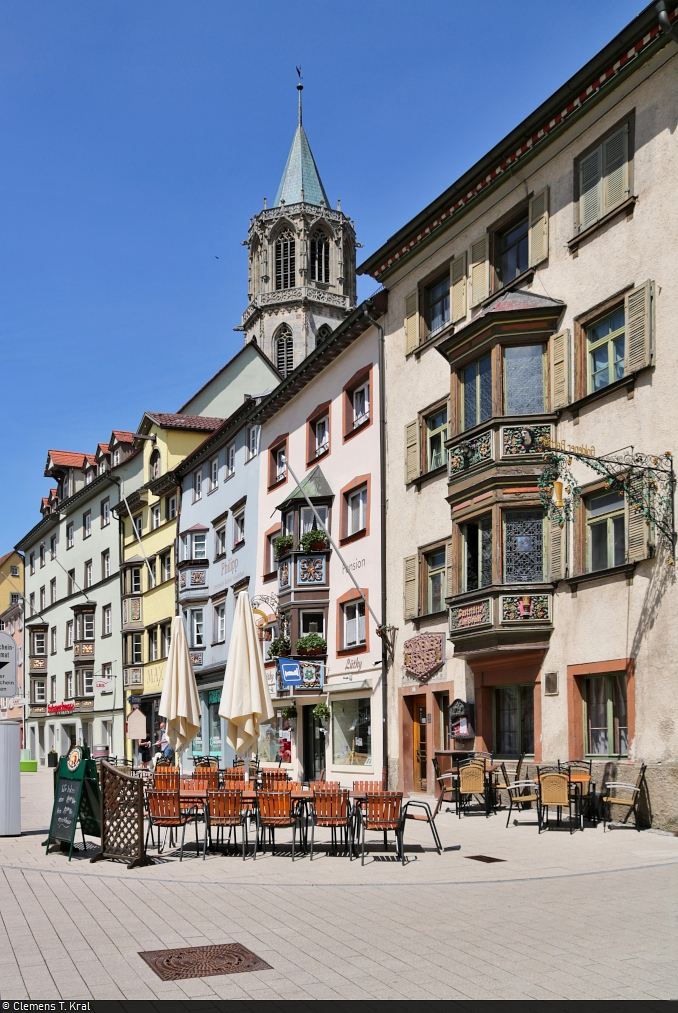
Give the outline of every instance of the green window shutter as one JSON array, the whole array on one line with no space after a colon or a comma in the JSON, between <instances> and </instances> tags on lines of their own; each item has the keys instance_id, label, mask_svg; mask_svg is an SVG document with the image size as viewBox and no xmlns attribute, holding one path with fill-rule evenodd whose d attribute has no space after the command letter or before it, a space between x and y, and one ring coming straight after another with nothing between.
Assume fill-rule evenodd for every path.
<instances>
[{"instance_id":1,"label":"green window shutter","mask_svg":"<svg viewBox=\"0 0 678 1013\"><path fill-rule=\"evenodd\" d=\"M551 520L549 528L549 558L550 580L555 581L562 579L564 572L564 566L565 527L560 528L560 523L556 520Z\"/></svg>"},{"instance_id":2,"label":"green window shutter","mask_svg":"<svg viewBox=\"0 0 678 1013\"><path fill-rule=\"evenodd\" d=\"M404 558L404 618L408 619L418 615L418 572L419 568L418 561L418 555L413 555Z\"/></svg>"},{"instance_id":3,"label":"green window shutter","mask_svg":"<svg viewBox=\"0 0 678 1013\"><path fill-rule=\"evenodd\" d=\"M466 290L467 268L467 253L466 250L452 261L451 268L451 322L455 323L466 317Z\"/></svg>"},{"instance_id":4,"label":"green window shutter","mask_svg":"<svg viewBox=\"0 0 678 1013\"><path fill-rule=\"evenodd\" d=\"M452 555L452 544L448 543L446 546L446 596L449 597L453 596L454 592L454 577Z\"/></svg>"},{"instance_id":5,"label":"green window shutter","mask_svg":"<svg viewBox=\"0 0 678 1013\"><path fill-rule=\"evenodd\" d=\"M602 215L606 214L625 201L629 195L628 170L628 124L614 134L603 143L603 200Z\"/></svg>"},{"instance_id":6,"label":"green window shutter","mask_svg":"<svg viewBox=\"0 0 678 1013\"><path fill-rule=\"evenodd\" d=\"M549 188L547 186L529 199L529 230L528 234L529 252L529 262L531 268L548 259L549 251Z\"/></svg>"},{"instance_id":7,"label":"green window shutter","mask_svg":"<svg viewBox=\"0 0 678 1013\"><path fill-rule=\"evenodd\" d=\"M419 477L420 473L420 439L419 418L405 426L405 482L408 483Z\"/></svg>"},{"instance_id":8,"label":"green window shutter","mask_svg":"<svg viewBox=\"0 0 678 1013\"><path fill-rule=\"evenodd\" d=\"M488 233L471 245L471 266L470 270L471 278L471 306L477 305L489 295L489 258L488 254L489 242Z\"/></svg>"},{"instance_id":9,"label":"green window shutter","mask_svg":"<svg viewBox=\"0 0 678 1013\"><path fill-rule=\"evenodd\" d=\"M651 364L654 358L653 335L652 321L653 283L649 280L642 285L628 292L625 297L625 374L630 374Z\"/></svg>"},{"instance_id":10,"label":"green window shutter","mask_svg":"<svg viewBox=\"0 0 678 1013\"><path fill-rule=\"evenodd\" d=\"M627 554L630 562L644 560L648 555L648 547L650 528L643 514L643 509L636 509L636 504L630 502L628 497L625 497L625 516L627 539ZM643 476L632 480L631 487L635 498L639 499L643 494L644 487Z\"/></svg>"},{"instance_id":11,"label":"green window shutter","mask_svg":"<svg viewBox=\"0 0 678 1013\"><path fill-rule=\"evenodd\" d=\"M406 297L405 302L405 318L404 322L405 338L405 354L412 352L419 344L419 326L418 303L418 292L415 290Z\"/></svg>"},{"instance_id":12,"label":"green window shutter","mask_svg":"<svg viewBox=\"0 0 678 1013\"><path fill-rule=\"evenodd\" d=\"M600 146L580 161L579 166L579 233L583 231L599 220L602 206L601 163L602 150Z\"/></svg>"},{"instance_id":13,"label":"green window shutter","mask_svg":"<svg viewBox=\"0 0 678 1013\"><path fill-rule=\"evenodd\" d=\"M566 329L553 335L550 339L551 363L551 411L558 410L569 403L570 358L570 331Z\"/></svg>"}]
</instances>

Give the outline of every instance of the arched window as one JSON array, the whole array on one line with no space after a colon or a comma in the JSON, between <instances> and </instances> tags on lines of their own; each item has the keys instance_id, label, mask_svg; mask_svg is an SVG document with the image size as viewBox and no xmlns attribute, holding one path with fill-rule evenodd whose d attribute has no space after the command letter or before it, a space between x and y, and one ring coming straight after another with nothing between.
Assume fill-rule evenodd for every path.
<instances>
[{"instance_id":1,"label":"arched window","mask_svg":"<svg viewBox=\"0 0 678 1013\"><path fill-rule=\"evenodd\" d=\"M151 480L160 477L160 453L158 449L154 449L151 455L149 466L150 478Z\"/></svg>"},{"instance_id":2,"label":"arched window","mask_svg":"<svg viewBox=\"0 0 678 1013\"><path fill-rule=\"evenodd\" d=\"M291 329L288 325L284 324L279 328L276 336L275 347L275 355L276 367L283 376L287 376L294 368L293 342L293 337Z\"/></svg>"},{"instance_id":3,"label":"arched window","mask_svg":"<svg viewBox=\"0 0 678 1013\"><path fill-rule=\"evenodd\" d=\"M316 340L316 347L320 344L330 335L332 331L331 327L327 324L323 324L319 329L317 333Z\"/></svg>"},{"instance_id":4,"label":"arched window","mask_svg":"<svg viewBox=\"0 0 678 1013\"><path fill-rule=\"evenodd\" d=\"M329 271L329 240L326 234L322 230L318 229L313 234L311 238L311 279L315 281L329 283L330 278Z\"/></svg>"},{"instance_id":5,"label":"arched window","mask_svg":"<svg viewBox=\"0 0 678 1013\"><path fill-rule=\"evenodd\" d=\"M292 234L289 230L284 230L275 242L276 270L276 290L294 288L296 278L295 265L295 241Z\"/></svg>"}]
</instances>

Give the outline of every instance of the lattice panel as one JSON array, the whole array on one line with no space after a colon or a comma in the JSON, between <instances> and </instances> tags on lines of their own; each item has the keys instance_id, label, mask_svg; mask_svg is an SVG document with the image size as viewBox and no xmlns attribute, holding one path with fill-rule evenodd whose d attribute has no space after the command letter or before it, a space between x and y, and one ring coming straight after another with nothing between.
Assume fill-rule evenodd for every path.
<instances>
[{"instance_id":1,"label":"lattice panel","mask_svg":"<svg viewBox=\"0 0 678 1013\"><path fill-rule=\"evenodd\" d=\"M143 782L102 760L101 765L101 816L102 858L123 859L130 863L130 867L138 865L151 864L151 860L146 857L144 845L144 821Z\"/></svg>"},{"instance_id":2,"label":"lattice panel","mask_svg":"<svg viewBox=\"0 0 678 1013\"><path fill-rule=\"evenodd\" d=\"M505 579L507 583L538 582L544 580L543 567L543 516L541 511L510 511L505 516Z\"/></svg>"}]
</instances>

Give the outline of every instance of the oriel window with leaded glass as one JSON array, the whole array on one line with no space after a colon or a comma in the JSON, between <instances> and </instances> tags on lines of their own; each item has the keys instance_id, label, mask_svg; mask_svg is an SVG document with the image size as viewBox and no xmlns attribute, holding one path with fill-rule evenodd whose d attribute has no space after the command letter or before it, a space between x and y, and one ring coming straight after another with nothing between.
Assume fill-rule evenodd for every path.
<instances>
[{"instance_id":1,"label":"oriel window with leaded glass","mask_svg":"<svg viewBox=\"0 0 678 1013\"><path fill-rule=\"evenodd\" d=\"M492 521L490 514L469 522L463 526L464 563L464 590L469 591L490 585L492 581Z\"/></svg>"},{"instance_id":2,"label":"oriel window with leaded glass","mask_svg":"<svg viewBox=\"0 0 678 1013\"><path fill-rule=\"evenodd\" d=\"M504 541L503 551L504 565L504 582L509 583L521 583L540 582L544 580L544 531L543 512L539 510L525 510L521 511L505 511L503 517Z\"/></svg>"},{"instance_id":3,"label":"oriel window with leaded glass","mask_svg":"<svg viewBox=\"0 0 678 1013\"><path fill-rule=\"evenodd\" d=\"M504 415L515 415L538 414L545 412L546 378L546 350L544 344L507 346L503 350L504 382Z\"/></svg>"},{"instance_id":4,"label":"oriel window with leaded glass","mask_svg":"<svg viewBox=\"0 0 678 1013\"><path fill-rule=\"evenodd\" d=\"M625 318L624 307L622 306L612 313L607 315L587 328L588 362L588 391L592 392L602 388L624 376L625 349Z\"/></svg>"},{"instance_id":5,"label":"oriel window with leaded glass","mask_svg":"<svg viewBox=\"0 0 678 1013\"><path fill-rule=\"evenodd\" d=\"M444 461L444 444L447 438L447 408L444 407L426 419L427 441L427 470L431 471L443 465Z\"/></svg>"},{"instance_id":6,"label":"oriel window with leaded glass","mask_svg":"<svg viewBox=\"0 0 678 1013\"><path fill-rule=\"evenodd\" d=\"M461 375L462 397L462 413L463 429L467 430L492 417L492 382L491 357L488 355L464 368Z\"/></svg>"}]
</instances>

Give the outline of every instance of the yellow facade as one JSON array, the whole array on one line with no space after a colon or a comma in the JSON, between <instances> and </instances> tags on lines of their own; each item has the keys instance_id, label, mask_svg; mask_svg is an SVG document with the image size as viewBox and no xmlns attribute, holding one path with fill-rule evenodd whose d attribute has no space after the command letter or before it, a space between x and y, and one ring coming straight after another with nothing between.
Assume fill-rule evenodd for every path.
<instances>
[{"instance_id":1,"label":"yellow facade","mask_svg":"<svg viewBox=\"0 0 678 1013\"><path fill-rule=\"evenodd\" d=\"M24 560L22 555L14 550L2 558L0 566L0 615L12 605L12 595L24 595ZM14 567L18 571L13 574Z\"/></svg>"}]
</instances>

